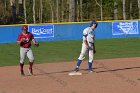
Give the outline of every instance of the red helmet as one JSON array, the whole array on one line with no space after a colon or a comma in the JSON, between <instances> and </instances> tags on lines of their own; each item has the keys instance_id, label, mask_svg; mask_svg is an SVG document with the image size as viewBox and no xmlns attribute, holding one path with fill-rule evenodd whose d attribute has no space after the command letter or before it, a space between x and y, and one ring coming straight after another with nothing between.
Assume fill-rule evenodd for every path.
<instances>
[{"instance_id":1,"label":"red helmet","mask_svg":"<svg viewBox=\"0 0 140 93\"><path fill-rule=\"evenodd\" d=\"M22 28L22 30L28 30L28 26L27 25L23 25Z\"/></svg>"}]
</instances>

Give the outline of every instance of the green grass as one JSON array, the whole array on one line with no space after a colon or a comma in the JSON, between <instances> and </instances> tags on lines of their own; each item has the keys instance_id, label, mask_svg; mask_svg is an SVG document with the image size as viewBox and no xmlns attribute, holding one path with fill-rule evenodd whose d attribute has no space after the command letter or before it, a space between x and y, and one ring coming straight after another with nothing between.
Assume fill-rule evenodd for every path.
<instances>
[{"instance_id":1,"label":"green grass","mask_svg":"<svg viewBox=\"0 0 140 93\"><path fill-rule=\"evenodd\" d=\"M79 55L81 49L81 45L82 41L57 41L53 42L40 42L40 46L41 47L37 48L33 46L32 47L35 58L35 62L39 64L39 63L56 62L61 62L76 61ZM140 38L130 38L126 39L97 39L95 43L97 52L94 58L95 59L103 59L118 58L135 57L139 57L140 55ZM0 66L5 66L18 65L19 63L19 46L15 43L13 44L0 44ZM28 59L26 59L26 64L28 63Z\"/></svg>"},{"instance_id":2,"label":"green grass","mask_svg":"<svg viewBox=\"0 0 140 93\"><path fill-rule=\"evenodd\" d=\"M140 55L140 38L129 38L127 39L115 39L97 40L97 55L94 57L97 59L102 59L115 58L119 58L134 57L139 57Z\"/></svg>"}]
</instances>

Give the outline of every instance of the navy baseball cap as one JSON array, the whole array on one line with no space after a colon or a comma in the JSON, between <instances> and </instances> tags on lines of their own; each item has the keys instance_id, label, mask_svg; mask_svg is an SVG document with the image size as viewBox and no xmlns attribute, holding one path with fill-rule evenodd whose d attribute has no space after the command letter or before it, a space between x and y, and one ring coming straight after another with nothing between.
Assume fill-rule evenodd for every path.
<instances>
[{"instance_id":1,"label":"navy baseball cap","mask_svg":"<svg viewBox=\"0 0 140 93\"><path fill-rule=\"evenodd\" d=\"M96 24L96 28L98 24L94 19L90 24L91 27L93 24Z\"/></svg>"}]
</instances>

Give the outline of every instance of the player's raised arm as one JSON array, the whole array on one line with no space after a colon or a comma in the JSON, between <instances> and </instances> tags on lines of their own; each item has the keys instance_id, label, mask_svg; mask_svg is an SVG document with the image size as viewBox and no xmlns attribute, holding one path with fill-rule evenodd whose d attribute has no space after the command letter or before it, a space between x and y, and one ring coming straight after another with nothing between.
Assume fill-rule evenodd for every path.
<instances>
[{"instance_id":1,"label":"player's raised arm","mask_svg":"<svg viewBox=\"0 0 140 93\"><path fill-rule=\"evenodd\" d=\"M37 47L39 47L39 43L33 38L32 40L33 44Z\"/></svg>"},{"instance_id":2,"label":"player's raised arm","mask_svg":"<svg viewBox=\"0 0 140 93\"><path fill-rule=\"evenodd\" d=\"M19 35L17 40L17 44L20 45L23 43L24 43L24 41L22 37L21 39L21 35Z\"/></svg>"},{"instance_id":3,"label":"player's raised arm","mask_svg":"<svg viewBox=\"0 0 140 93\"><path fill-rule=\"evenodd\" d=\"M17 41L18 45L20 45L22 41L22 39L21 39Z\"/></svg>"}]
</instances>

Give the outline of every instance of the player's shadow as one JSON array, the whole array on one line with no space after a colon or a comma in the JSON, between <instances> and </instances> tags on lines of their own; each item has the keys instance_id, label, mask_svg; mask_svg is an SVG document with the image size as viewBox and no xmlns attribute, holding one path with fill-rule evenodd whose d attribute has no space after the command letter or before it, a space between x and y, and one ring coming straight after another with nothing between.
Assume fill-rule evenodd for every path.
<instances>
[{"instance_id":1,"label":"player's shadow","mask_svg":"<svg viewBox=\"0 0 140 93\"><path fill-rule=\"evenodd\" d=\"M35 74L35 76L42 75L46 75L49 74L47 75L53 74L64 73L68 73L73 71L75 70L69 70L61 71L51 72L45 71L37 67L35 67L33 68L37 70L41 73L37 74ZM88 69L80 69L80 71L88 71ZM92 68L95 70L96 69L104 68L102 67L101 67Z\"/></svg>"},{"instance_id":2,"label":"player's shadow","mask_svg":"<svg viewBox=\"0 0 140 93\"><path fill-rule=\"evenodd\" d=\"M136 69L140 68L140 66L135 66L137 67L128 67L124 68L112 69L102 67L98 67L94 68L93 69L95 73L103 73L110 72L123 71L127 70ZM40 72L41 73L35 74L34 73L35 76L44 75L49 75L58 74L61 73L59 74L68 73L73 71L75 70L69 70L61 71L51 72L45 71L37 67L34 68ZM88 69L80 69L80 71L88 71ZM100 70L100 69L104 69L105 70ZM98 71L99 70L101 71ZM86 74L86 73L85 72L85 74Z\"/></svg>"},{"instance_id":3,"label":"player's shadow","mask_svg":"<svg viewBox=\"0 0 140 93\"><path fill-rule=\"evenodd\" d=\"M129 67L123 68L115 69L103 68L106 70L99 71L95 71L96 73L100 73L109 72L122 71L127 70L140 68L140 66L135 66L137 67Z\"/></svg>"}]
</instances>

